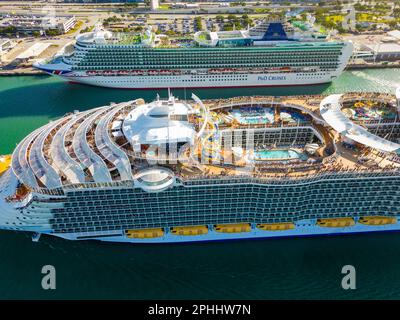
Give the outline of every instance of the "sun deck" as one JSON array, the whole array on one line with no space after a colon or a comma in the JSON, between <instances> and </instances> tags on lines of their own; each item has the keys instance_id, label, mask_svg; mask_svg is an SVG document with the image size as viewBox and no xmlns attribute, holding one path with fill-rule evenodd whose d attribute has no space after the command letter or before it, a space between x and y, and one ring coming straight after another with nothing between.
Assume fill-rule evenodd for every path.
<instances>
[{"instance_id":1,"label":"sun deck","mask_svg":"<svg viewBox=\"0 0 400 320\"><path fill-rule=\"evenodd\" d=\"M62 127L55 135L51 144L50 149L51 156L53 157L55 165L58 170L60 175L64 176L69 183L83 183L85 180L85 174L78 162L73 159L67 151L65 146L66 138L66 134L74 124L78 121L84 118L93 112L92 110L76 115L74 115L71 120Z\"/></svg>"},{"instance_id":2,"label":"sun deck","mask_svg":"<svg viewBox=\"0 0 400 320\"><path fill-rule=\"evenodd\" d=\"M108 128L110 128L111 122L115 115L123 109L131 107L136 102L132 101L130 102L121 104L117 107L113 108L104 115L104 117L101 117L97 125L95 135L95 141L98 149L105 158L112 163L117 169L122 180L133 180L131 165L127 154L119 148L117 144L113 141Z\"/></svg>"},{"instance_id":3,"label":"sun deck","mask_svg":"<svg viewBox=\"0 0 400 320\"><path fill-rule=\"evenodd\" d=\"M139 100L103 107L80 113L69 115L34 131L17 146L12 158L12 169L22 184L32 188L55 188L96 183L119 183L133 181L145 170L155 165L147 160L157 161L184 182L214 179L258 179L266 183L291 179L309 179L326 175L351 173L376 174L380 172L400 169L400 157L397 153L400 136L400 122L397 115L396 100L393 95L366 95L370 105L368 111L379 114L392 114L389 118L351 119L342 112L343 107L356 110L365 96L361 94L345 94L347 95L274 97L241 97L230 99L201 101L196 96L183 114L179 108L174 112L175 101L150 107L144 106ZM160 140L150 138L135 140L125 133L123 126L140 129L128 115L143 110L153 110L149 114L160 129L176 121L177 127L193 128L196 134L189 139L183 132ZM180 150L174 151L171 144L173 136L185 144ZM156 149L164 145L165 156ZM160 120L171 117L167 122Z\"/></svg>"},{"instance_id":4,"label":"sun deck","mask_svg":"<svg viewBox=\"0 0 400 320\"><path fill-rule=\"evenodd\" d=\"M45 159L44 152L44 147L45 141L49 136L52 131L62 123L67 121L69 119L62 118L47 125L45 130L42 131L32 144L29 156L29 162L32 169L35 175L41 182L45 186L50 189L59 187L62 185L61 180L59 175L53 166Z\"/></svg>"},{"instance_id":5,"label":"sun deck","mask_svg":"<svg viewBox=\"0 0 400 320\"><path fill-rule=\"evenodd\" d=\"M89 129L92 125L94 120L107 111L103 108L90 115L79 125L73 138L72 144L76 155L81 163L85 167L89 170L95 182L111 182L112 179L106 164L103 160L89 145L87 138L87 136Z\"/></svg>"},{"instance_id":6,"label":"sun deck","mask_svg":"<svg viewBox=\"0 0 400 320\"><path fill-rule=\"evenodd\" d=\"M27 136L16 148L13 153L12 158L12 167L15 174L17 176L21 183L32 187L34 188L39 186L37 182L36 177L27 160L28 151L28 147L40 132L44 128L39 128Z\"/></svg>"}]
</instances>

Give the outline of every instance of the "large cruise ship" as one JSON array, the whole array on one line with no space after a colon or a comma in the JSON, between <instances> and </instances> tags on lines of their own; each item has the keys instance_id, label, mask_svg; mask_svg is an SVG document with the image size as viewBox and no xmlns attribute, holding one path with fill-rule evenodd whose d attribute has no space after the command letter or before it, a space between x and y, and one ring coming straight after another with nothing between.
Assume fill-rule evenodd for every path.
<instances>
[{"instance_id":1,"label":"large cruise ship","mask_svg":"<svg viewBox=\"0 0 400 320\"><path fill-rule=\"evenodd\" d=\"M141 99L68 114L35 130L19 143L11 157L0 158L0 229L31 232L36 241L42 233L73 240L93 239L107 241L141 243L158 243L317 235L400 230L399 212L400 206L400 89L396 95L356 93L336 94L328 96L250 97L203 101L193 95L191 101L181 101L170 95L168 99L145 103Z\"/></svg>"},{"instance_id":2,"label":"large cruise ship","mask_svg":"<svg viewBox=\"0 0 400 320\"><path fill-rule=\"evenodd\" d=\"M331 41L315 27L304 24L274 21L265 21L250 29L239 31L224 31L218 32L202 31L195 33L192 39L170 39L164 35L157 35L149 28L141 34L113 33L97 27L93 32L85 33L78 36L75 43L67 46L58 54L49 60L35 63L35 67L49 74L58 76L70 82L106 87L139 89L154 88L232 87L302 85L318 84L331 82L341 74L352 54L353 46L351 42Z\"/></svg>"}]
</instances>

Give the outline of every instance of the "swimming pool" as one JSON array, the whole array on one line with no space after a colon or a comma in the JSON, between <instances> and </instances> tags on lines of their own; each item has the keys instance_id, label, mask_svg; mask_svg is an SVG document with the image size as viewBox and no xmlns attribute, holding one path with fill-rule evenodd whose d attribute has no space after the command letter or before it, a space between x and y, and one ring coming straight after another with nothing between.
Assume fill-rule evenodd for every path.
<instances>
[{"instance_id":1,"label":"swimming pool","mask_svg":"<svg viewBox=\"0 0 400 320\"><path fill-rule=\"evenodd\" d=\"M237 117L238 121L243 124L264 124L271 123L274 121L266 117L242 117L244 118Z\"/></svg>"},{"instance_id":2,"label":"swimming pool","mask_svg":"<svg viewBox=\"0 0 400 320\"><path fill-rule=\"evenodd\" d=\"M293 150L262 150L260 151L255 151L254 154L254 159L257 160L289 160L302 158L306 155L300 154L297 152Z\"/></svg>"},{"instance_id":3,"label":"swimming pool","mask_svg":"<svg viewBox=\"0 0 400 320\"><path fill-rule=\"evenodd\" d=\"M263 124L274 123L274 112L271 108L249 107L247 108L243 108L237 109L232 111L231 114L239 123L244 124Z\"/></svg>"}]
</instances>

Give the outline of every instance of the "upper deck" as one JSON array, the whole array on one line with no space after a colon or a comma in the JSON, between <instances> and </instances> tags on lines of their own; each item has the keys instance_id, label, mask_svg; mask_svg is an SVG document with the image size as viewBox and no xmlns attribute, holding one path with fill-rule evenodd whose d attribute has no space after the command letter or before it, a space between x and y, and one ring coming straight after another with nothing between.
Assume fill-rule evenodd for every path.
<instances>
[{"instance_id":1,"label":"upper deck","mask_svg":"<svg viewBox=\"0 0 400 320\"><path fill-rule=\"evenodd\" d=\"M316 177L326 174L367 173L387 172L400 169L399 145L400 125L396 96L388 94L371 94L349 93L343 95L315 96L266 97L261 96L202 101L193 94L193 101L180 101L172 97L167 100L157 100L149 104L139 100L102 107L85 112L67 115L36 130L18 145L12 157L12 170L22 184L29 188L42 191L68 187L103 186L131 181L150 191L159 191L156 185L167 187L176 179L186 182L208 179L223 181L230 177L252 179L266 183Z\"/></svg>"},{"instance_id":2,"label":"upper deck","mask_svg":"<svg viewBox=\"0 0 400 320\"><path fill-rule=\"evenodd\" d=\"M278 21L267 21L266 21L246 30L221 31L217 32L207 31L200 31L196 33L191 37L178 37L170 38L165 35L156 35L150 26L144 32L138 33L114 33L103 29L99 26L93 31L79 35L76 40L77 48L85 48L92 45L102 45L144 47L162 48L215 47L235 47L262 46L264 45L273 46L279 43L297 42L301 43L308 42L325 42L327 35L322 33L313 26L307 26L296 21L293 23Z\"/></svg>"}]
</instances>

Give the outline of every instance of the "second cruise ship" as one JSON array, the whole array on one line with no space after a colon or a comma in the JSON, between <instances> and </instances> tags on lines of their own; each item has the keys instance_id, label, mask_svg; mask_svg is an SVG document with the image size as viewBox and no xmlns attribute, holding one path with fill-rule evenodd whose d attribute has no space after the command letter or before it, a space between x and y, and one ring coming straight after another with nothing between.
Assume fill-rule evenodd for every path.
<instances>
[{"instance_id":1,"label":"second cruise ship","mask_svg":"<svg viewBox=\"0 0 400 320\"><path fill-rule=\"evenodd\" d=\"M97 27L93 32L85 33L78 36L75 43L67 46L53 58L33 65L49 74L58 76L72 83L80 83L104 87L137 89L154 88L233 87L260 86L309 85L331 82L341 74L352 54L353 46L351 42L332 41L313 27L305 24L267 20L250 29L238 31L224 31L218 32L202 31L195 33L193 39L170 39L164 35L157 35L149 28L141 34L113 33Z\"/></svg>"}]
</instances>

